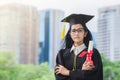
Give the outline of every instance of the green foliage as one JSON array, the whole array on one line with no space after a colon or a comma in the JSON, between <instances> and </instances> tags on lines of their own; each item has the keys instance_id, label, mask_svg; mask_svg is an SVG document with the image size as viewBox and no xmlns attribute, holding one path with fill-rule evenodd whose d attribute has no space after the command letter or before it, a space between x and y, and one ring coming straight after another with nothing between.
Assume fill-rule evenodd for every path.
<instances>
[{"instance_id":1,"label":"green foliage","mask_svg":"<svg viewBox=\"0 0 120 80\"><path fill-rule=\"evenodd\" d=\"M18 69L15 70L13 75L14 75L12 79L13 80L21 80L19 79L28 80L54 80L53 70L49 69L48 64L46 63L44 63L40 65L36 65L36 66L31 64L27 65L20 65L20 64L15 67ZM17 77L14 77L15 76Z\"/></svg>"},{"instance_id":2,"label":"green foliage","mask_svg":"<svg viewBox=\"0 0 120 80\"><path fill-rule=\"evenodd\" d=\"M0 70L0 80L10 80L9 71L5 70Z\"/></svg>"},{"instance_id":3,"label":"green foliage","mask_svg":"<svg viewBox=\"0 0 120 80\"><path fill-rule=\"evenodd\" d=\"M26 64L28 65L22 64L15 64L15 59L14 57L15 55L9 52L0 52L0 80L22 80L20 79L25 80L54 80L54 71L48 67L48 63L46 62L42 64L38 65Z\"/></svg>"},{"instance_id":4,"label":"green foliage","mask_svg":"<svg viewBox=\"0 0 120 80\"><path fill-rule=\"evenodd\" d=\"M24 65L26 64L16 64L15 61L15 57L14 57L15 55L13 53L9 52L0 52L0 80L22 80L20 79L25 80L55 80L54 75L54 70L53 70L48 67L48 63L46 62L39 65L34 65L30 64ZM119 74L120 68L120 61L114 62L112 62L107 59L102 55L103 67L104 80L119 80L120 78L120 72Z\"/></svg>"},{"instance_id":5,"label":"green foliage","mask_svg":"<svg viewBox=\"0 0 120 80\"><path fill-rule=\"evenodd\" d=\"M103 53L102 55L103 67L103 74L104 80L119 80L120 78L120 72L119 74L120 68L120 61L114 62L111 61L107 59L103 56Z\"/></svg>"},{"instance_id":6,"label":"green foliage","mask_svg":"<svg viewBox=\"0 0 120 80\"><path fill-rule=\"evenodd\" d=\"M0 67L4 67L2 68L10 66L8 67L11 67L14 63L15 65L15 60L14 56L15 56L13 53L9 52L2 51L1 53L0 51Z\"/></svg>"},{"instance_id":7,"label":"green foliage","mask_svg":"<svg viewBox=\"0 0 120 80\"><path fill-rule=\"evenodd\" d=\"M15 57L14 59L14 54L10 52L1 51L0 54L0 80L10 80L10 73L12 69L14 64L15 64L15 59L14 61Z\"/></svg>"}]
</instances>

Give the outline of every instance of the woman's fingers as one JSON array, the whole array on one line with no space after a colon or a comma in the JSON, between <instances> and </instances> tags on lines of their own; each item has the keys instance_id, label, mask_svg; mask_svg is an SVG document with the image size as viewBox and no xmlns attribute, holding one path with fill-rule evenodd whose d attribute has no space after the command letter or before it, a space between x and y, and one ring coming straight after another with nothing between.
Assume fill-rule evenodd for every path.
<instances>
[{"instance_id":1,"label":"woman's fingers","mask_svg":"<svg viewBox=\"0 0 120 80\"><path fill-rule=\"evenodd\" d=\"M68 69L61 65L57 66L56 65L55 72L57 74L63 74L61 75L69 76L69 70Z\"/></svg>"},{"instance_id":2,"label":"woman's fingers","mask_svg":"<svg viewBox=\"0 0 120 80\"><path fill-rule=\"evenodd\" d=\"M83 65L82 70L92 70L95 66L90 63L91 62L85 61Z\"/></svg>"},{"instance_id":3,"label":"woman's fingers","mask_svg":"<svg viewBox=\"0 0 120 80\"><path fill-rule=\"evenodd\" d=\"M89 62L85 61L84 64L87 64Z\"/></svg>"},{"instance_id":4,"label":"woman's fingers","mask_svg":"<svg viewBox=\"0 0 120 80\"><path fill-rule=\"evenodd\" d=\"M55 72L56 74L60 74L62 69L62 66L60 65L55 67Z\"/></svg>"},{"instance_id":5,"label":"woman's fingers","mask_svg":"<svg viewBox=\"0 0 120 80\"><path fill-rule=\"evenodd\" d=\"M55 71L56 74L60 74L60 70L58 69L56 70Z\"/></svg>"}]
</instances>

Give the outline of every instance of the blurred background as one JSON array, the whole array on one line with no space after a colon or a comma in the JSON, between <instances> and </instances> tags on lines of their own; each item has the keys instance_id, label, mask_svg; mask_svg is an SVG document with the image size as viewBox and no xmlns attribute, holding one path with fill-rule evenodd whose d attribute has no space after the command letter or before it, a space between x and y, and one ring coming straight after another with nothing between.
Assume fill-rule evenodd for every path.
<instances>
[{"instance_id":1,"label":"blurred background","mask_svg":"<svg viewBox=\"0 0 120 80\"><path fill-rule=\"evenodd\" d=\"M0 0L0 67L0 80L22 80L20 79L27 80L54 80L54 70L56 56L58 52L61 47L62 40L60 37L62 28L64 24L60 21L67 16L74 13L79 14L88 14L96 16L91 20L91 21L87 23L87 27L89 28L92 33L94 40L94 46L98 49L101 54L101 56L103 61L104 71L104 80L119 80L120 78L120 72L119 74L120 66L120 36L119 38L120 30L120 0L66 0L43 0L45 1L39 0ZM67 23L66 32L69 27Z\"/></svg>"}]
</instances>

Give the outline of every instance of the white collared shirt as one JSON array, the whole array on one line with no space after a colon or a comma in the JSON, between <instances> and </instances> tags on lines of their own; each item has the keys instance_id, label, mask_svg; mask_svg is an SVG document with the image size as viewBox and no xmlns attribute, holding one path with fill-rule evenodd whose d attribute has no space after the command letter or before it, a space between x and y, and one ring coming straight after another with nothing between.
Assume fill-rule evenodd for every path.
<instances>
[{"instance_id":1,"label":"white collared shirt","mask_svg":"<svg viewBox=\"0 0 120 80\"><path fill-rule=\"evenodd\" d=\"M72 50L75 54L76 56L78 54L86 48L87 48L84 43L82 44L81 45L76 47L73 45L70 51L71 52Z\"/></svg>"}]
</instances>

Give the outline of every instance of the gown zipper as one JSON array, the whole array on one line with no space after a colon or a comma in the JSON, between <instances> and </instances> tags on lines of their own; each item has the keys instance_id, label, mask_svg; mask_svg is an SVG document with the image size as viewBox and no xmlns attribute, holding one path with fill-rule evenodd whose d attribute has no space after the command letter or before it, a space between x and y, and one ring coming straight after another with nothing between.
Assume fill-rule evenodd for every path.
<instances>
[{"instance_id":1,"label":"gown zipper","mask_svg":"<svg viewBox=\"0 0 120 80\"><path fill-rule=\"evenodd\" d=\"M76 70L76 57L77 57L74 53L74 58L73 67L73 71Z\"/></svg>"}]
</instances>

